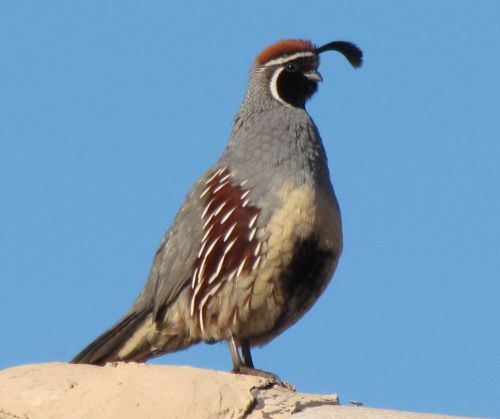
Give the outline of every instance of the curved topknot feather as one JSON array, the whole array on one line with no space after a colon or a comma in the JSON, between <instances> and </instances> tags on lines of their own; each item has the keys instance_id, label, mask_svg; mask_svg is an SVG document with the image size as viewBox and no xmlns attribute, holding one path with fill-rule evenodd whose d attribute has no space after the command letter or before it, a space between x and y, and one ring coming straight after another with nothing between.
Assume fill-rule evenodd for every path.
<instances>
[{"instance_id":1,"label":"curved topknot feather","mask_svg":"<svg viewBox=\"0 0 500 419\"><path fill-rule=\"evenodd\" d=\"M317 54L319 54L325 51L336 51L341 53L349 62L354 68L360 68L363 62L363 54L361 50L354 44L350 42L342 41L334 41L327 44L317 48L313 51Z\"/></svg>"},{"instance_id":2,"label":"curved topknot feather","mask_svg":"<svg viewBox=\"0 0 500 419\"><path fill-rule=\"evenodd\" d=\"M299 52L304 52L309 51L313 52L315 47L310 41L302 40L281 40L271 45L265 49L257 56L255 61L258 65L262 65L271 60L285 54L291 54Z\"/></svg>"}]
</instances>

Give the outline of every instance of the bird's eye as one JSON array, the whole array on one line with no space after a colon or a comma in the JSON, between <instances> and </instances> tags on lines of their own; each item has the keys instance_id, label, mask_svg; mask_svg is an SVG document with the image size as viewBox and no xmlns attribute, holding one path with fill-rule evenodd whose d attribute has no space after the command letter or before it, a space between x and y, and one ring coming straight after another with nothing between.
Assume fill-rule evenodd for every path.
<instances>
[{"instance_id":1,"label":"bird's eye","mask_svg":"<svg viewBox=\"0 0 500 419\"><path fill-rule=\"evenodd\" d=\"M287 64L286 63L285 70L289 72L296 72L298 70L298 66L295 63L291 62Z\"/></svg>"}]
</instances>

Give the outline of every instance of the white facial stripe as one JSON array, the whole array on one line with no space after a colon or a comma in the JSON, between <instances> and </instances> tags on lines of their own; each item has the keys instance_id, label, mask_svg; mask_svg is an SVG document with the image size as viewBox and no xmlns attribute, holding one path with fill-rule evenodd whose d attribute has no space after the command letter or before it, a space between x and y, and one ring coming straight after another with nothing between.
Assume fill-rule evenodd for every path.
<instances>
[{"instance_id":1,"label":"white facial stripe","mask_svg":"<svg viewBox=\"0 0 500 419\"><path fill-rule=\"evenodd\" d=\"M264 64L264 66L271 66L283 64L287 62L298 58L307 57L312 57L317 55L313 52L305 51L307 52L301 52L284 57L282 57L271 60Z\"/></svg>"},{"instance_id":2,"label":"white facial stripe","mask_svg":"<svg viewBox=\"0 0 500 419\"><path fill-rule=\"evenodd\" d=\"M278 93L277 86L277 81L280 74L284 71L283 67L276 69L270 81L270 88L272 96L278 101L284 105L289 107L293 107L290 104L281 99L281 98Z\"/></svg>"}]
</instances>

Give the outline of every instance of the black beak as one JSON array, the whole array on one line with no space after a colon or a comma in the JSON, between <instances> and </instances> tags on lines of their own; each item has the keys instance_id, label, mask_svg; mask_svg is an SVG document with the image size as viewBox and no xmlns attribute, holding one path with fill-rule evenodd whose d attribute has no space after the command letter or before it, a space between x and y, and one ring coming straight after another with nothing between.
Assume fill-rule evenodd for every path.
<instances>
[{"instance_id":1,"label":"black beak","mask_svg":"<svg viewBox=\"0 0 500 419\"><path fill-rule=\"evenodd\" d=\"M354 44L349 42L343 41L334 41L315 49L314 51L316 54L320 54L325 51L336 51L341 53L349 62L355 69L361 66L363 61L362 60L363 54L361 50Z\"/></svg>"},{"instance_id":2,"label":"black beak","mask_svg":"<svg viewBox=\"0 0 500 419\"><path fill-rule=\"evenodd\" d=\"M313 70L303 73L306 78L314 82L322 82L323 80L323 79L320 73L316 70Z\"/></svg>"}]
</instances>

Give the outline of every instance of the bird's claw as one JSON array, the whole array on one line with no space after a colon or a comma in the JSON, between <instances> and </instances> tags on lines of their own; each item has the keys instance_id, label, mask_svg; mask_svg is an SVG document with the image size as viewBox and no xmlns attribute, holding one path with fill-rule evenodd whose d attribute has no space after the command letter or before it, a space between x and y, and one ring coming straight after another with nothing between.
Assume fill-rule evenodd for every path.
<instances>
[{"instance_id":1,"label":"bird's claw","mask_svg":"<svg viewBox=\"0 0 500 419\"><path fill-rule=\"evenodd\" d=\"M254 368L243 366L233 368L232 373L244 375L248 375L260 377L269 380L271 384L275 384L283 387L294 392L296 387L292 384L283 381L276 375L272 373L262 370Z\"/></svg>"}]
</instances>

